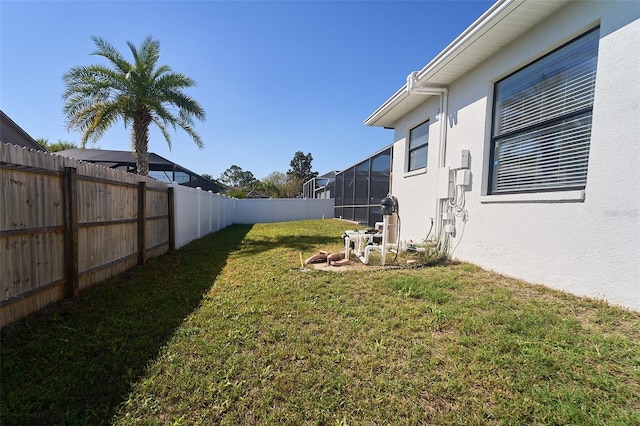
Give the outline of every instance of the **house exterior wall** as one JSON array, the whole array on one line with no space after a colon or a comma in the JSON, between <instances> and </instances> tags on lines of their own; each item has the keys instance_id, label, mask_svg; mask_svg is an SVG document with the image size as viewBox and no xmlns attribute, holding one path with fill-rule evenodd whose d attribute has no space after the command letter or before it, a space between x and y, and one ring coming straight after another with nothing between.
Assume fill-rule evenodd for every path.
<instances>
[{"instance_id":1,"label":"house exterior wall","mask_svg":"<svg viewBox=\"0 0 640 426\"><path fill-rule=\"evenodd\" d=\"M440 122L437 118L438 114L439 100L433 96L420 108L407 115L395 128L395 142L393 146L393 171L391 192L398 200L401 223L401 239L412 240L418 242L426 238L430 227L430 218L436 218L436 184L435 179L438 168L438 142L440 130ZM408 165L408 155L409 133L411 129L426 121L429 120L429 139L427 163L427 171L421 170L406 173Z\"/></svg>"},{"instance_id":2,"label":"house exterior wall","mask_svg":"<svg viewBox=\"0 0 640 426\"><path fill-rule=\"evenodd\" d=\"M604 299L640 311L640 119L640 7L637 2L571 2L473 70L449 85L445 164L455 164L464 148L470 151L471 185L465 190L468 221L456 220L456 236L451 241L452 257L508 275L580 295ZM600 36L587 183L584 192L570 191L560 197L558 193L537 193L521 195L487 195L488 185L493 85L497 81L600 24ZM439 116L440 100L434 95L395 124L392 193L399 199L402 224L401 239L419 241L427 236L431 218L437 220L437 203L440 121ZM426 120L430 119L430 127L427 171L413 175L404 173L409 130Z\"/></svg>"}]
</instances>

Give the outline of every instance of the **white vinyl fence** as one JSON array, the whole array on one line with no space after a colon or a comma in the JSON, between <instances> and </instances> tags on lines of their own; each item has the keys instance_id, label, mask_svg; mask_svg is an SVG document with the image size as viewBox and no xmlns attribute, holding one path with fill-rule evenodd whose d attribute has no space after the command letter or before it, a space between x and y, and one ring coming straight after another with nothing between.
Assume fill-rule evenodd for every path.
<instances>
[{"instance_id":1,"label":"white vinyl fence","mask_svg":"<svg viewBox=\"0 0 640 426\"><path fill-rule=\"evenodd\" d=\"M334 199L280 199L240 199L236 200L236 223L241 224L247 224L280 222L311 219L333 218L334 208Z\"/></svg>"},{"instance_id":2,"label":"white vinyl fence","mask_svg":"<svg viewBox=\"0 0 640 426\"><path fill-rule=\"evenodd\" d=\"M175 244L173 248L177 249L196 239L234 224L248 224L329 218L333 217L334 199L236 199L195 188L184 187L175 183L168 185L173 188L173 194Z\"/></svg>"}]
</instances>

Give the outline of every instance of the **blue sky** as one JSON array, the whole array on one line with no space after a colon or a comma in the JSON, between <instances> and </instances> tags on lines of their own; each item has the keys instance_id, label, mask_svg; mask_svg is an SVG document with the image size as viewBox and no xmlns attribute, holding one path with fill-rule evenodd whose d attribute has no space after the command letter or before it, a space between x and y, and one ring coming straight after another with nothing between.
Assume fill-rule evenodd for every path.
<instances>
[{"instance_id":1,"label":"blue sky","mask_svg":"<svg viewBox=\"0 0 640 426\"><path fill-rule=\"evenodd\" d=\"M207 119L194 125L204 142L204 149L199 150L186 133L180 130L172 133L172 151L158 132L152 130L149 150L198 173L207 173L216 178L233 163L261 178L274 171L286 172L296 150L313 154L313 170L322 173L346 168L393 142L392 131L364 126L363 121L404 84L410 71L419 70L492 5L492 1L176 1L1 1L0 6L0 108L34 138L79 142L81 134L65 130L62 75L73 66L102 63L102 58L90 55L96 48L90 36L99 36L111 42L126 58L131 59L127 40L137 46L149 34L161 42L161 63L196 80L197 86L186 91L205 108ZM130 150L129 130L118 122L92 148Z\"/></svg>"}]
</instances>

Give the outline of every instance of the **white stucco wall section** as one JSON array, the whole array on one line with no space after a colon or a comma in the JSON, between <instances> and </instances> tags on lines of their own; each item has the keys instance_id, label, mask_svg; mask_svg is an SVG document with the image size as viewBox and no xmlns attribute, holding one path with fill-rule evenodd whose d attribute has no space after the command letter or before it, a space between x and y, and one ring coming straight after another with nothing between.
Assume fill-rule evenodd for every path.
<instances>
[{"instance_id":1,"label":"white stucco wall section","mask_svg":"<svg viewBox=\"0 0 640 426\"><path fill-rule=\"evenodd\" d=\"M429 184L431 176L436 173L438 166L438 143L440 131L440 122L438 118L438 108L440 103L438 97L432 97L419 109L405 116L401 123L397 124L395 128L395 141L393 149L392 180L392 193L398 199L401 222L401 235L418 242L424 239L429 231L431 218L435 219L436 197L436 189L435 184ZM425 122L429 119L429 138L427 168L409 172L404 172L408 167L408 155L409 133L411 129Z\"/></svg>"},{"instance_id":2,"label":"white stucco wall section","mask_svg":"<svg viewBox=\"0 0 640 426\"><path fill-rule=\"evenodd\" d=\"M585 296L605 299L615 304L640 310L640 51L640 7L637 2L572 2L462 78L450 85L447 137L446 162L456 161L462 149L470 149L472 182L466 193L467 224L457 221L454 257L515 277ZM600 24L600 40L587 185L585 191L519 196L486 196L491 124L491 100L493 83L579 35ZM439 100L433 96L418 108L408 112L395 127L392 192L400 202L402 226L401 239L421 241L429 230L429 217L436 217L436 198L439 123L437 119ZM428 166L425 173L410 176L403 173L408 130L427 119L431 119Z\"/></svg>"}]
</instances>

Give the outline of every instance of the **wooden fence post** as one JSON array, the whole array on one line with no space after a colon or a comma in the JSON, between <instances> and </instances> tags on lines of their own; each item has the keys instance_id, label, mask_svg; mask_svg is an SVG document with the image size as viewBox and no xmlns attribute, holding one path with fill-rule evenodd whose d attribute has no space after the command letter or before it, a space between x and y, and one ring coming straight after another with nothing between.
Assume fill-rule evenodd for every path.
<instances>
[{"instance_id":1,"label":"wooden fence post","mask_svg":"<svg viewBox=\"0 0 640 426\"><path fill-rule=\"evenodd\" d=\"M169 230L169 249L171 250L175 249L175 223L174 200L174 187L168 187L168 208L169 224L168 222Z\"/></svg>"},{"instance_id":2,"label":"wooden fence post","mask_svg":"<svg viewBox=\"0 0 640 426\"><path fill-rule=\"evenodd\" d=\"M142 181L138 183L138 196L137 229L138 251L138 256L137 261L138 265L144 265L145 261L146 238L145 225L146 213L145 209L146 201L146 183Z\"/></svg>"},{"instance_id":3,"label":"wooden fence post","mask_svg":"<svg viewBox=\"0 0 640 426\"><path fill-rule=\"evenodd\" d=\"M70 167L65 167L63 178L64 218L64 251L66 281L63 294L67 298L77 296L79 291L78 250L77 183L77 172L76 168Z\"/></svg>"}]
</instances>

